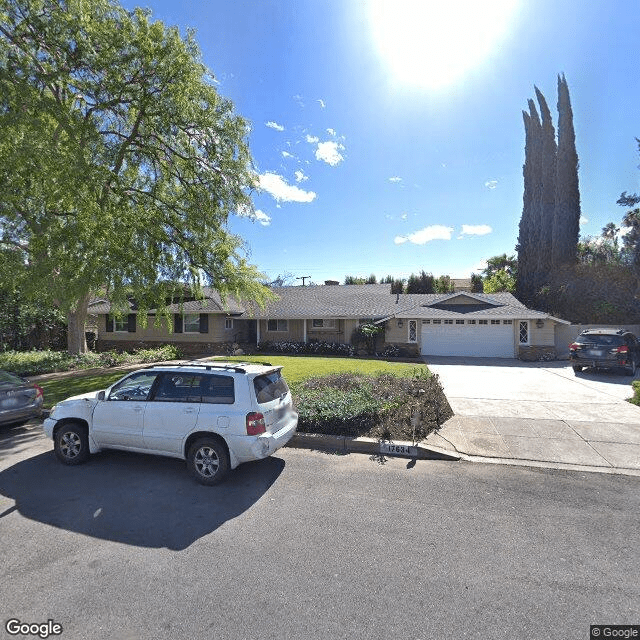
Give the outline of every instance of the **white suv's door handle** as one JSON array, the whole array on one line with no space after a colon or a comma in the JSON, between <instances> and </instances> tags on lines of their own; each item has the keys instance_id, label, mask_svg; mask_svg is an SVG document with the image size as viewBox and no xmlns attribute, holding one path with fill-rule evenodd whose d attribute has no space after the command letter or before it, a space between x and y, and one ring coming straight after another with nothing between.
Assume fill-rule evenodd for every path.
<instances>
[{"instance_id":1,"label":"white suv's door handle","mask_svg":"<svg viewBox=\"0 0 640 640\"><path fill-rule=\"evenodd\" d=\"M185 408L185 413L195 413L195 409L193 408L187 408L186 410Z\"/></svg>"},{"instance_id":2,"label":"white suv's door handle","mask_svg":"<svg viewBox=\"0 0 640 640\"><path fill-rule=\"evenodd\" d=\"M139 413L143 411L143 408L140 406L134 406L133 408L134 412L135 412Z\"/></svg>"}]
</instances>

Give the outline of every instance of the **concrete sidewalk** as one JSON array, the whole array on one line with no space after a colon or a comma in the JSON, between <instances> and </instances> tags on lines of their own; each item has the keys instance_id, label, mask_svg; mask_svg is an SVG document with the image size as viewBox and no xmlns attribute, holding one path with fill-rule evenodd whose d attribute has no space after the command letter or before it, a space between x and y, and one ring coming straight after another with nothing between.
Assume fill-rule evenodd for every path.
<instances>
[{"instance_id":1,"label":"concrete sidewalk","mask_svg":"<svg viewBox=\"0 0 640 640\"><path fill-rule=\"evenodd\" d=\"M436 433L430 435L421 445L461 454L463 459L514 464L616 473L640 476L640 425L619 423L572 421L496 417L454 416Z\"/></svg>"}]
</instances>

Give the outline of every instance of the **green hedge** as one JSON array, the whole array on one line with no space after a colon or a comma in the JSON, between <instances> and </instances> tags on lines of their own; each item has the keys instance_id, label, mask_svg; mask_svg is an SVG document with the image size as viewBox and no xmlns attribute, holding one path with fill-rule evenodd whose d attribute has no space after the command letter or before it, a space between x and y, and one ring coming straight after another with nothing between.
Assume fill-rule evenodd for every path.
<instances>
[{"instance_id":1,"label":"green hedge","mask_svg":"<svg viewBox=\"0 0 640 640\"><path fill-rule=\"evenodd\" d=\"M0 353L0 368L24 376L38 375L52 372L112 367L125 364L134 364L179 359L181 354L178 348L172 345L167 345L156 349L143 349L130 353L120 353L113 351L100 353L90 352L78 355L71 355L66 352L49 350L41 351L32 350L27 352L9 351Z\"/></svg>"},{"instance_id":2,"label":"green hedge","mask_svg":"<svg viewBox=\"0 0 640 640\"><path fill-rule=\"evenodd\" d=\"M453 414L437 377L423 369L412 377L399 377L389 374L370 376L348 373L308 379L292 388L294 399L299 415L298 431L308 433L322 433L354 437L363 436L386 439L413 440L419 441L438 428Z\"/></svg>"},{"instance_id":3,"label":"green hedge","mask_svg":"<svg viewBox=\"0 0 640 640\"><path fill-rule=\"evenodd\" d=\"M640 407L640 380L635 380L632 382L632 386L634 394L632 398L628 401Z\"/></svg>"}]
</instances>

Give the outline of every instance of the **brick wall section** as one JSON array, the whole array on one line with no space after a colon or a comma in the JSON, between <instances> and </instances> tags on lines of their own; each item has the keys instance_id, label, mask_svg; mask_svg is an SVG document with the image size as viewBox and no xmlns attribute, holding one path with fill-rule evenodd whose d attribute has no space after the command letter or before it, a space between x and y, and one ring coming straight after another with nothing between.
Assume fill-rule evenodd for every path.
<instances>
[{"instance_id":1,"label":"brick wall section","mask_svg":"<svg viewBox=\"0 0 640 640\"><path fill-rule=\"evenodd\" d=\"M556 359L556 351L554 346L519 346L519 352L518 357L520 360L527 361L554 360Z\"/></svg>"}]
</instances>

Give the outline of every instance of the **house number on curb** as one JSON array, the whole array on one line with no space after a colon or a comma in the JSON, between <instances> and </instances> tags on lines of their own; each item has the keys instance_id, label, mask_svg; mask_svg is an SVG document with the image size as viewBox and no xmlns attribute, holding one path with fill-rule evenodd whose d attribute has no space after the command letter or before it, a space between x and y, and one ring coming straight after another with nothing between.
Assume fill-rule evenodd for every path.
<instances>
[{"instance_id":1,"label":"house number on curb","mask_svg":"<svg viewBox=\"0 0 640 640\"><path fill-rule=\"evenodd\" d=\"M388 455L404 456L413 457L411 458L417 457L418 451L417 447L404 445L398 445L390 443L382 442L380 445L380 453Z\"/></svg>"}]
</instances>

